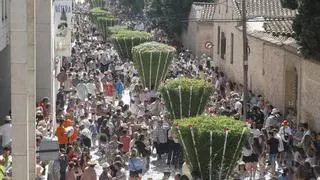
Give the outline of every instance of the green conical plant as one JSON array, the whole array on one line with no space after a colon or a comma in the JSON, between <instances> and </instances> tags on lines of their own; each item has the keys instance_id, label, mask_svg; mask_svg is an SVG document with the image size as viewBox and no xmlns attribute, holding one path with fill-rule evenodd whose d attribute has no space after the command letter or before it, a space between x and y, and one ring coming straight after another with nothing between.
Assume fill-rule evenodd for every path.
<instances>
[{"instance_id":1,"label":"green conical plant","mask_svg":"<svg viewBox=\"0 0 320 180\"><path fill-rule=\"evenodd\" d=\"M160 82L161 82L165 79L168 68L171 63L175 53L175 48L162 43L154 42L148 42L141 44L132 48L133 60L135 66L138 70L141 79L143 83L144 87L156 90L159 86Z\"/></svg>"},{"instance_id":2,"label":"green conical plant","mask_svg":"<svg viewBox=\"0 0 320 180\"><path fill-rule=\"evenodd\" d=\"M96 7L91 9L90 8L89 15L90 20L93 24L97 24L97 18L100 17L108 17L112 16L113 18L112 14L104 10L104 9L100 7Z\"/></svg>"},{"instance_id":3,"label":"green conical plant","mask_svg":"<svg viewBox=\"0 0 320 180\"><path fill-rule=\"evenodd\" d=\"M185 78L181 78L169 80L164 84L159 89L165 101L166 108L173 118L177 119L196 116L202 114L204 110L209 98L213 91L213 85L204 80L196 79Z\"/></svg>"},{"instance_id":4,"label":"green conical plant","mask_svg":"<svg viewBox=\"0 0 320 180\"><path fill-rule=\"evenodd\" d=\"M201 179L205 180L209 180L211 174L211 179L217 180L219 179L224 180L231 176L236 165L241 156L243 145L248 136L248 129L244 126L244 122L235 120L229 117L221 116L199 116L190 118L177 120L175 122L176 125L175 131L178 136L183 147L185 156L191 171L195 174L201 174ZM194 134L194 142L193 140L191 130ZM212 152L210 155L210 146L212 148ZM226 148L224 146L226 140ZM228 133L226 138L227 131Z\"/></svg>"},{"instance_id":5,"label":"green conical plant","mask_svg":"<svg viewBox=\"0 0 320 180\"><path fill-rule=\"evenodd\" d=\"M124 30L122 30L115 33L113 33L111 37L114 45L120 56L123 59L129 58L130 60L132 57L132 52L131 54L132 47L133 47L142 43L153 40L152 39L152 37L151 33L138 31Z\"/></svg>"},{"instance_id":6,"label":"green conical plant","mask_svg":"<svg viewBox=\"0 0 320 180\"><path fill-rule=\"evenodd\" d=\"M105 5L105 0L90 0L90 4L92 8L93 6L93 8L96 7L102 7L102 9Z\"/></svg>"},{"instance_id":7,"label":"green conical plant","mask_svg":"<svg viewBox=\"0 0 320 180\"><path fill-rule=\"evenodd\" d=\"M116 23L117 25L117 20L115 18L111 17L98 17L97 20L97 26L99 31L104 39L108 38L107 37L109 33L110 35L109 29L107 28L114 26Z\"/></svg>"},{"instance_id":8,"label":"green conical plant","mask_svg":"<svg viewBox=\"0 0 320 180\"><path fill-rule=\"evenodd\" d=\"M111 34L115 34L121 31L126 31L129 29L127 28L129 27L125 26L115 25L117 26L109 27L109 30Z\"/></svg>"}]
</instances>

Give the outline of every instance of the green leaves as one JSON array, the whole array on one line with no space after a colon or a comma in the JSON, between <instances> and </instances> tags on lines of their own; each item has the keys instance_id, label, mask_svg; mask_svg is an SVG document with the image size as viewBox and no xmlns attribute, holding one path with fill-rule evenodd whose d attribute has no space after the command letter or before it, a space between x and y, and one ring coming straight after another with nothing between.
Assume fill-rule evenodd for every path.
<instances>
[{"instance_id":1,"label":"green leaves","mask_svg":"<svg viewBox=\"0 0 320 180\"><path fill-rule=\"evenodd\" d=\"M135 46L132 50L133 57L133 61L135 66L138 70L140 77L143 83L144 87L151 89L157 89L160 83L164 80L166 76L167 70L172 61L173 57L175 53L175 48L172 47L165 44L154 42L148 42Z\"/></svg>"},{"instance_id":2,"label":"green leaves","mask_svg":"<svg viewBox=\"0 0 320 180\"><path fill-rule=\"evenodd\" d=\"M111 17L98 17L97 20L97 25L98 29L103 37L105 39L106 39L109 33L109 29L108 28L117 24L117 20L115 18Z\"/></svg>"},{"instance_id":3,"label":"green leaves","mask_svg":"<svg viewBox=\"0 0 320 180\"><path fill-rule=\"evenodd\" d=\"M103 0L90 0L90 4L92 8L93 6L93 8L96 7L102 7L103 8L105 4L105 1Z\"/></svg>"},{"instance_id":4,"label":"green leaves","mask_svg":"<svg viewBox=\"0 0 320 180\"><path fill-rule=\"evenodd\" d=\"M133 47L145 42L150 41L152 40L152 36L150 33L138 31L122 30L121 29L118 31L113 33L112 38L113 43L119 54L122 59L128 58L131 59L132 57L132 47Z\"/></svg>"},{"instance_id":5,"label":"green leaves","mask_svg":"<svg viewBox=\"0 0 320 180\"><path fill-rule=\"evenodd\" d=\"M320 1L316 0L281 0L282 6L288 8L293 9L297 9L299 13L295 17L293 25L293 29L295 33L295 39L297 39L299 43L302 47L301 52L306 58L312 57L315 59L320 60L320 29L319 31L320 23Z\"/></svg>"},{"instance_id":6,"label":"green leaves","mask_svg":"<svg viewBox=\"0 0 320 180\"><path fill-rule=\"evenodd\" d=\"M117 24L117 20L115 18L111 13L106 11L101 7L95 7L90 10L90 18L91 22L95 24L97 27L103 38L106 39L109 33L109 32L108 28Z\"/></svg>"},{"instance_id":7,"label":"green leaves","mask_svg":"<svg viewBox=\"0 0 320 180\"><path fill-rule=\"evenodd\" d=\"M176 120L181 118L197 116L202 114L204 110L209 98L213 91L213 86L209 83L204 80L185 78L177 78L179 79L168 80L168 82L160 87L160 91L166 103L166 107L169 112Z\"/></svg>"},{"instance_id":8,"label":"green leaves","mask_svg":"<svg viewBox=\"0 0 320 180\"><path fill-rule=\"evenodd\" d=\"M198 153L203 180L208 180L210 175L209 172L210 165L209 167L210 159L211 159L211 173L212 179L218 179L223 153L223 150L225 138L225 128L229 129L228 133L227 144L223 163L221 179L226 179L232 172L237 162L241 155L243 143L249 133L246 127L244 127L244 122L240 121L233 120L232 118L221 116L199 116L196 117L178 120L174 121L176 125L177 123L181 133L181 136L177 128L175 130L179 137L184 143L186 147L185 151L188 156L187 159L191 165L192 171L196 171L200 172L199 169L197 159L195 152L195 147ZM191 125L194 132L196 145L193 144L192 138L189 126ZM210 132L212 132L212 153L210 157Z\"/></svg>"}]
</instances>

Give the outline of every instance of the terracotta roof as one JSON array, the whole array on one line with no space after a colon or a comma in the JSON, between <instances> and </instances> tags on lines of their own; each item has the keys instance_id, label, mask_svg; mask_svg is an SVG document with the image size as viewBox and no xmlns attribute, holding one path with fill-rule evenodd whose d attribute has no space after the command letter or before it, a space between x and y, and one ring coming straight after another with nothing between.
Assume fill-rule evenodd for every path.
<instances>
[{"instance_id":1,"label":"terracotta roof","mask_svg":"<svg viewBox=\"0 0 320 180\"><path fill-rule=\"evenodd\" d=\"M292 37L294 34L292 27L293 20L298 11L285 8L283 8L281 4L281 0L247 0L247 19L254 19L258 17L262 17L264 25L265 33L271 34L273 36L277 36ZM240 17L242 13L242 0L232 0L236 11Z\"/></svg>"},{"instance_id":2,"label":"terracotta roof","mask_svg":"<svg viewBox=\"0 0 320 180\"><path fill-rule=\"evenodd\" d=\"M191 12L190 10L191 14L190 17L196 20L201 21L213 20L214 16L215 7L215 3L196 2L195 2L192 5Z\"/></svg>"},{"instance_id":3,"label":"terracotta roof","mask_svg":"<svg viewBox=\"0 0 320 180\"><path fill-rule=\"evenodd\" d=\"M285 8L283 8L281 4L281 0L247 0L247 5L246 3L247 9L247 18L263 17L268 18L293 18L297 14L297 10L292 10ZM233 2L236 8L235 8L237 12L241 15L242 4L242 0L233 0Z\"/></svg>"},{"instance_id":4,"label":"terracotta roof","mask_svg":"<svg viewBox=\"0 0 320 180\"><path fill-rule=\"evenodd\" d=\"M290 37L294 36L294 32L292 26L293 20L291 19L270 19L266 18L264 24L264 28L266 32L271 34L274 36L283 36Z\"/></svg>"}]
</instances>

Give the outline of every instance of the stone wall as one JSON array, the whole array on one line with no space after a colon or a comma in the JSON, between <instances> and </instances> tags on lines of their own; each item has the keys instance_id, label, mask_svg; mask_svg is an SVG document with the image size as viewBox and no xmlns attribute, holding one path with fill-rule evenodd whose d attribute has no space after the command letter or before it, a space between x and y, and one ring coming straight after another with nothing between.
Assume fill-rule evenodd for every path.
<instances>
[{"instance_id":1,"label":"stone wall","mask_svg":"<svg viewBox=\"0 0 320 180\"><path fill-rule=\"evenodd\" d=\"M184 47L190 49L194 55L199 56L203 54L212 54L212 49L205 49L203 44L207 41L213 41L213 33L214 33L213 29L213 24L209 23L199 23L195 21L190 21L188 25L188 29L187 30L183 32L182 37Z\"/></svg>"}]
</instances>

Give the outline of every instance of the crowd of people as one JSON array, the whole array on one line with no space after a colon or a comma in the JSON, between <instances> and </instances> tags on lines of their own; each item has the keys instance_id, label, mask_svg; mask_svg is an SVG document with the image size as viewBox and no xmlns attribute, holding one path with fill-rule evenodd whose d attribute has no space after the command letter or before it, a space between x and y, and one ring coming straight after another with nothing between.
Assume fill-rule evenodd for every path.
<instances>
[{"instance_id":1,"label":"crowd of people","mask_svg":"<svg viewBox=\"0 0 320 180\"><path fill-rule=\"evenodd\" d=\"M103 41L93 24L89 22L88 17L78 14L74 17L72 56L63 58L60 75L64 77L57 95L56 108L57 127L55 133L58 140L60 151L59 159L51 162L42 162L37 158L37 177L41 180L49 163L48 179L57 180L113 180L142 179L145 173L149 171L152 156L156 156L156 161L164 160L166 164L176 170L175 179L189 179L193 178L184 161L183 150L176 135L172 129L172 118L166 113L162 96L152 89L143 88L136 69L131 62L120 58L110 42ZM315 179L319 177L320 134L312 133L306 123L296 124L297 120L293 109L289 109L286 117L261 96L249 91L249 102L243 102L243 86L228 80L227 76L217 67L213 67L209 56L194 57L189 50L179 50L179 54L175 58L169 70L167 79L176 78L181 76L205 79L215 87L215 91L208 103L205 113L209 115L223 115L232 117L239 120L247 113L247 123L251 130L250 135L243 148L242 158L237 167L234 179L254 179L258 177L262 179L268 174L277 179ZM45 136L51 136L52 123L50 117L50 103L48 98L44 98L37 106L37 147ZM0 170L3 166L10 169L10 149L7 142L2 141L4 152L0 159ZM166 39L160 29L156 29L152 31L158 42ZM88 11L89 4L75 4L79 11ZM138 23L132 28L147 28ZM165 171L163 179L168 179L170 175ZM11 118L9 115L6 119L6 124L10 124ZM248 106L249 112L243 112L244 105Z\"/></svg>"}]
</instances>

